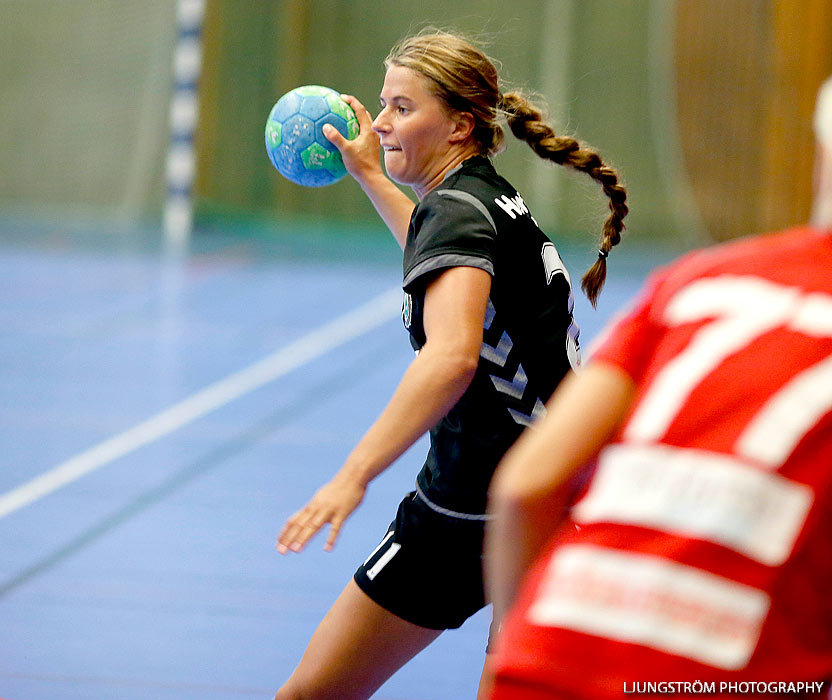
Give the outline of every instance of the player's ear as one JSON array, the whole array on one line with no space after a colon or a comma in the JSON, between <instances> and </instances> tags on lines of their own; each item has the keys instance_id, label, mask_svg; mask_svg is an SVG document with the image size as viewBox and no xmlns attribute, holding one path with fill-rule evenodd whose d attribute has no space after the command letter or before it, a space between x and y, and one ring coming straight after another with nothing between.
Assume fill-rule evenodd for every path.
<instances>
[{"instance_id":1,"label":"player's ear","mask_svg":"<svg viewBox=\"0 0 832 700\"><path fill-rule=\"evenodd\" d=\"M468 112L455 111L451 115L451 119L453 123L453 130L450 136L451 143L458 143L466 140L474 130L475 122L474 116Z\"/></svg>"}]
</instances>

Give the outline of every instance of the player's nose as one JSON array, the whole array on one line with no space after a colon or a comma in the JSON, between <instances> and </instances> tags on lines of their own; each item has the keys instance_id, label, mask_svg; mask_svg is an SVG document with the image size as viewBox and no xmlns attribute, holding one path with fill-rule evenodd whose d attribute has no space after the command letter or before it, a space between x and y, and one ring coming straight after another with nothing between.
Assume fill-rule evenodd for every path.
<instances>
[{"instance_id":1,"label":"player's nose","mask_svg":"<svg viewBox=\"0 0 832 700\"><path fill-rule=\"evenodd\" d=\"M372 127L375 132L380 134L384 133L388 133L390 129L390 125L388 117L388 108L384 107L379 113L373 121Z\"/></svg>"}]
</instances>

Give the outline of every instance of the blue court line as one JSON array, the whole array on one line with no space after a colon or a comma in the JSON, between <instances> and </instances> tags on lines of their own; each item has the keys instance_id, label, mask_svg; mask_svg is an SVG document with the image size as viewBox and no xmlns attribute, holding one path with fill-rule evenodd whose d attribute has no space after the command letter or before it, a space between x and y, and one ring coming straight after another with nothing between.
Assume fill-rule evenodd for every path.
<instances>
[{"instance_id":1,"label":"blue court line","mask_svg":"<svg viewBox=\"0 0 832 700\"><path fill-rule=\"evenodd\" d=\"M260 361L215 383L141 423L81 453L33 479L0 496L0 519L20 509L137 449L171 433L205 415L256 389L302 366L340 346L374 329L398 315L401 290L397 287L379 295L353 310L321 326Z\"/></svg>"},{"instance_id":2,"label":"blue court line","mask_svg":"<svg viewBox=\"0 0 832 700\"><path fill-rule=\"evenodd\" d=\"M396 357L388 343L370 353L364 354L350 367L340 368L334 377L326 377L249 429L188 465L157 485L143 492L117 511L88 528L56 550L0 584L0 599L71 556L153 505L168 497L196 479L248 449L260 440L328 400L360 383L366 375Z\"/></svg>"}]
</instances>

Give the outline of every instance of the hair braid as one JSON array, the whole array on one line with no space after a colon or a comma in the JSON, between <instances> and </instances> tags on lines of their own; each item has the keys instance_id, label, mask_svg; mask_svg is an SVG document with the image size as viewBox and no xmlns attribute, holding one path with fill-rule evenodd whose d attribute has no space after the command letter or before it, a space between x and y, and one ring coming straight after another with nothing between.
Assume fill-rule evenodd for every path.
<instances>
[{"instance_id":1,"label":"hair braid","mask_svg":"<svg viewBox=\"0 0 832 700\"><path fill-rule=\"evenodd\" d=\"M623 220L628 212L626 189L619 183L618 174L603 162L598 154L588 149L573 138L557 136L551 126L543 120L543 113L523 96L517 93L507 93L500 98L499 108L505 115L508 125L515 137L528 143L537 155L560 165L568 166L585 173L601 184L603 191L609 200L610 216L604 221L598 259L582 278L581 287L594 307L606 279L606 258L612 247L619 243L624 225Z\"/></svg>"}]
</instances>

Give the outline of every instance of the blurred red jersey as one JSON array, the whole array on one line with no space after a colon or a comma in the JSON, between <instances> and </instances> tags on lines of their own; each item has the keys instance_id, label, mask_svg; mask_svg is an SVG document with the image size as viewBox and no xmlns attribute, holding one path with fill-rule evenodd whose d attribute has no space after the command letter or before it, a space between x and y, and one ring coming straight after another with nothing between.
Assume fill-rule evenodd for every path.
<instances>
[{"instance_id":1,"label":"blurred red jersey","mask_svg":"<svg viewBox=\"0 0 832 700\"><path fill-rule=\"evenodd\" d=\"M770 694L782 690L817 694L832 675L832 288L832 235L805 228L743 240L692 254L653 276L632 311L612 326L590 361L613 364L628 373L638 387L633 405L617 436L602 451L587 491L571 512L579 530L559 536L534 568L499 638L496 658L497 688L493 698L615 698L638 693Z\"/></svg>"}]
</instances>

